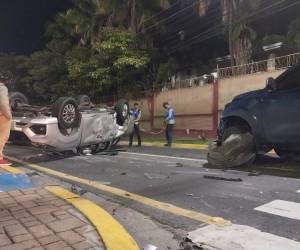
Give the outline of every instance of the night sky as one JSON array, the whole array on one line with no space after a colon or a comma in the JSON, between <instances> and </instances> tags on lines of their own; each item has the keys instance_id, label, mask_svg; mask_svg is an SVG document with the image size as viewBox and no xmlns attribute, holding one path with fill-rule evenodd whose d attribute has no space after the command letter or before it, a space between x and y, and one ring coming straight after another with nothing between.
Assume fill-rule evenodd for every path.
<instances>
[{"instance_id":1,"label":"night sky","mask_svg":"<svg viewBox=\"0 0 300 250\"><path fill-rule=\"evenodd\" d=\"M46 37L44 36L46 23L52 20L58 12L63 11L72 6L72 0L0 0L0 52L12 52L18 54L23 54L28 55L33 52L44 48L47 41ZM285 34L287 31L288 24L297 17L300 10L300 4L297 7L291 8L255 23L253 25L260 35L276 33L279 34ZM219 48L218 54L225 55L227 45L214 38L206 44L206 43L199 44L197 49L204 48L206 52L208 47ZM189 24L185 29L195 29L195 25ZM179 17L179 22L182 22ZM210 58L211 54L208 55Z\"/></svg>"},{"instance_id":2,"label":"night sky","mask_svg":"<svg viewBox=\"0 0 300 250\"><path fill-rule=\"evenodd\" d=\"M29 54L37 50L44 48L46 40L44 35L46 22L54 18L58 12L66 9L71 6L71 0L0 0L0 52L13 52L17 54Z\"/></svg>"}]
</instances>

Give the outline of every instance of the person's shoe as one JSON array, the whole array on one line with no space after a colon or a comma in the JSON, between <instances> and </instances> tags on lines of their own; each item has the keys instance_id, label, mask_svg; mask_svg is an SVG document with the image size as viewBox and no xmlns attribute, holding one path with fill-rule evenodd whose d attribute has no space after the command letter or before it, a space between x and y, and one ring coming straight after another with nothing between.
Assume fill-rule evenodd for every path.
<instances>
[{"instance_id":1,"label":"person's shoe","mask_svg":"<svg viewBox=\"0 0 300 250\"><path fill-rule=\"evenodd\" d=\"M3 165L9 166L12 165L11 163L3 159L4 160L0 160L0 166Z\"/></svg>"},{"instance_id":2,"label":"person's shoe","mask_svg":"<svg viewBox=\"0 0 300 250\"><path fill-rule=\"evenodd\" d=\"M132 144L127 145L130 147L132 147Z\"/></svg>"},{"instance_id":3,"label":"person's shoe","mask_svg":"<svg viewBox=\"0 0 300 250\"><path fill-rule=\"evenodd\" d=\"M170 144L164 144L165 147L170 147Z\"/></svg>"}]
</instances>

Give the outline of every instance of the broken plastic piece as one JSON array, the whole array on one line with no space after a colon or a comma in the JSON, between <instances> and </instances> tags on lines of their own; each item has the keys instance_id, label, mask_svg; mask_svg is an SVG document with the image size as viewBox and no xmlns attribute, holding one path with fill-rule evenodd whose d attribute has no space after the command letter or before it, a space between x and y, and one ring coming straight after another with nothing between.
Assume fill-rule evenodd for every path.
<instances>
[{"instance_id":1,"label":"broken plastic piece","mask_svg":"<svg viewBox=\"0 0 300 250\"><path fill-rule=\"evenodd\" d=\"M142 248L144 249L142 250L158 250L158 248L157 247L153 245L148 244Z\"/></svg>"},{"instance_id":2,"label":"broken plastic piece","mask_svg":"<svg viewBox=\"0 0 300 250\"><path fill-rule=\"evenodd\" d=\"M219 176L204 175L204 178L209 179L220 180L227 181L231 181L242 182L242 179L240 178L230 178Z\"/></svg>"}]
</instances>

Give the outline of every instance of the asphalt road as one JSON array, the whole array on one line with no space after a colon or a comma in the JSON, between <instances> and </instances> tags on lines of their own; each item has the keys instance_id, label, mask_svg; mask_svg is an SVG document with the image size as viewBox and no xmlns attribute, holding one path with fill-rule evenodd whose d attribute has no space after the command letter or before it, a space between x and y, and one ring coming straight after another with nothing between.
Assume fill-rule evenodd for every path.
<instances>
[{"instance_id":1,"label":"asphalt road","mask_svg":"<svg viewBox=\"0 0 300 250\"><path fill-rule=\"evenodd\" d=\"M290 216L280 216L255 210L255 208L276 200L288 201L300 204L300 193L296 192L300 189L300 168L298 163L289 163L283 162L275 156L267 156L259 160L253 167L245 169L223 171L219 169L208 168L206 161L206 152L195 150L160 148L143 147L139 148L123 148L116 154L102 154L91 156L75 156L71 154L60 157L42 154L38 149L16 146L9 146L6 150L8 155L27 161L34 162L45 167L79 177L105 183L118 188L160 201L170 203L180 207L214 216L222 217L236 224L247 225L276 235L295 240L300 241L300 223L299 218L287 218ZM183 217L174 215L154 209L126 199L119 199L120 202L146 214L157 220L174 228L190 231L200 227L200 223ZM205 178L205 175L229 178L239 178L243 181L229 181L210 179ZM254 169L262 173L258 176L251 176L247 175ZM96 193L101 191L89 189Z\"/></svg>"}]
</instances>

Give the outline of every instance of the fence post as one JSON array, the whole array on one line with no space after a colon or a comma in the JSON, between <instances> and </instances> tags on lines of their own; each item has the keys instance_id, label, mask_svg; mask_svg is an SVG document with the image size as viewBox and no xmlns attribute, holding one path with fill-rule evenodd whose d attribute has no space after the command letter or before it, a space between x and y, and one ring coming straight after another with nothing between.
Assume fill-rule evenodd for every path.
<instances>
[{"instance_id":1,"label":"fence post","mask_svg":"<svg viewBox=\"0 0 300 250\"><path fill-rule=\"evenodd\" d=\"M219 104L218 106L219 100L219 80L218 78L214 80L213 87L213 96L212 109L213 127L213 131L214 135L218 135L217 134L219 115Z\"/></svg>"},{"instance_id":2,"label":"fence post","mask_svg":"<svg viewBox=\"0 0 300 250\"><path fill-rule=\"evenodd\" d=\"M155 112L154 108L155 104L155 92L153 92L151 96L151 100L150 107L151 108L150 113L151 114L150 121L150 125L152 131L154 128L154 118Z\"/></svg>"}]
</instances>

